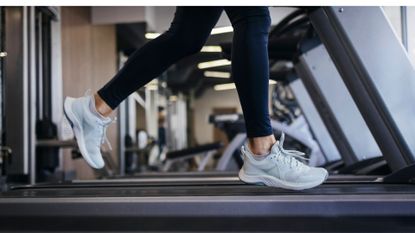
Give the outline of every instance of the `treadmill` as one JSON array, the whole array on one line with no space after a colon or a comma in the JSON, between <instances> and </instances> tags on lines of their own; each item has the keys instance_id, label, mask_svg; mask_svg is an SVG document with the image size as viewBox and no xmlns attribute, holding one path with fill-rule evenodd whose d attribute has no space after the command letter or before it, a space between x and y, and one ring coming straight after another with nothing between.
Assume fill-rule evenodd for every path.
<instances>
[{"instance_id":1,"label":"treadmill","mask_svg":"<svg viewBox=\"0 0 415 233\"><path fill-rule=\"evenodd\" d=\"M346 87L324 46L319 42L318 38L313 38L305 40L300 44L301 52L295 64L295 68L315 105L318 109L319 113L342 157L345 167L339 170L338 173L345 174L349 173L365 175L370 174L384 175L391 172L387 165L377 144ZM293 85L294 90L298 90L298 84ZM310 107L307 105L302 105L302 110Z\"/></svg>"},{"instance_id":2,"label":"treadmill","mask_svg":"<svg viewBox=\"0 0 415 233\"><path fill-rule=\"evenodd\" d=\"M292 191L269 187L222 181L213 182L177 183L109 182L101 185L87 183L23 186L12 187L10 191L0 194L0 230L9 231L83 231L124 232L128 231L159 232L297 232L413 232L415 228L415 187L413 183L414 173L415 141L411 132L415 132L414 126L405 124L415 113L415 108L399 108L397 99L404 98L410 103L415 100L415 93L410 91L415 89L414 71L399 42L392 31L380 7L323 7L310 10L310 17L328 51L387 162L394 171L391 175L373 182L357 182L327 183L311 190L299 191ZM357 44L373 41L372 35L360 35L362 28L366 30L385 30L380 43L367 43L365 48L373 52L360 54L362 47ZM402 80L397 87L381 88L389 74L383 73L389 69L402 71L392 74ZM373 73L374 67L381 68L382 72ZM336 37L325 40L329 35ZM367 55L375 56L368 59ZM352 32L345 30L353 28Z\"/></svg>"},{"instance_id":3,"label":"treadmill","mask_svg":"<svg viewBox=\"0 0 415 233\"><path fill-rule=\"evenodd\" d=\"M385 182L411 182L415 174L415 126L409 123L415 114L415 108L410 103L415 100L415 71L400 41L394 32L381 7L326 7L314 9L310 13L310 20L335 65L380 149L384 158L394 173L384 178Z\"/></svg>"}]
</instances>

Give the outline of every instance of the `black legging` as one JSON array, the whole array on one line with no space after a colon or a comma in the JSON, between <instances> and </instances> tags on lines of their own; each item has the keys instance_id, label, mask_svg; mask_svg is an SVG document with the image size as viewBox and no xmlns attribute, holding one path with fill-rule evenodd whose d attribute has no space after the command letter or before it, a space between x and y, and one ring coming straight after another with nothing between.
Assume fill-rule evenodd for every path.
<instances>
[{"instance_id":1,"label":"black legging","mask_svg":"<svg viewBox=\"0 0 415 233\"><path fill-rule=\"evenodd\" d=\"M124 66L113 79L97 92L100 96L113 110L132 93L158 76L171 65L186 56L199 52L205 43L224 9L228 16L234 29L232 56L232 76L237 89L245 119L248 138L272 135L268 109L269 65L267 48L270 19L268 7L177 7L174 19L168 31L143 46L132 54Z\"/></svg>"}]
</instances>

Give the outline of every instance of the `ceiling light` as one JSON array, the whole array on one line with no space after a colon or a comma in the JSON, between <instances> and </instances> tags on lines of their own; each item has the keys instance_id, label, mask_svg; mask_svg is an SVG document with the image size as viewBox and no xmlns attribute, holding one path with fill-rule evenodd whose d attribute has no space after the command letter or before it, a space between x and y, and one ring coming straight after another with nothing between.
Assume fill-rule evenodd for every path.
<instances>
[{"instance_id":1,"label":"ceiling light","mask_svg":"<svg viewBox=\"0 0 415 233\"><path fill-rule=\"evenodd\" d=\"M145 88L149 90L158 90L158 81L159 80L155 79L145 85Z\"/></svg>"},{"instance_id":2,"label":"ceiling light","mask_svg":"<svg viewBox=\"0 0 415 233\"><path fill-rule=\"evenodd\" d=\"M232 75L228 72L211 71L205 71L204 74L205 77L222 78L230 78L231 76Z\"/></svg>"},{"instance_id":3,"label":"ceiling light","mask_svg":"<svg viewBox=\"0 0 415 233\"><path fill-rule=\"evenodd\" d=\"M145 34L145 38L148 39L154 39L161 35L160 33L155 33L149 32Z\"/></svg>"},{"instance_id":4,"label":"ceiling light","mask_svg":"<svg viewBox=\"0 0 415 233\"><path fill-rule=\"evenodd\" d=\"M214 86L214 90L216 91L220 91L227 90L236 89L236 87L234 83L229 83L225 84L219 84ZM269 80L269 85L276 84L277 82L273 80Z\"/></svg>"},{"instance_id":5,"label":"ceiling light","mask_svg":"<svg viewBox=\"0 0 415 233\"><path fill-rule=\"evenodd\" d=\"M156 86L151 85L149 86L144 87L148 90L158 90L158 87Z\"/></svg>"},{"instance_id":6,"label":"ceiling light","mask_svg":"<svg viewBox=\"0 0 415 233\"><path fill-rule=\"evenodd\" d=\"M211 32L211 35L221 34L224 33L233 32L233 27L231 26L224 26L226 27L221 27L213 28ZM161 33L160 33L149 32L145 34L145 38L148 39L154 39L161 35Z\"/></svg>"},{"instance_id":7,"label":"ceiling light","mask_svg":"<svg viewBox=\"0 0 415 233\"><path fill-rule=\"evenodd\" d=\"M203 46L201 50L201 52L222 52L222 48L219 46Z\"/></svg>"},{"instance_id":8,"label":"ceiling light","mask_svg":"<svg viewBox=\"0 0 415 233\"><path fill-rule=\"evenodd\" d=\"M227 90L235 89L236 87L234 83L229 83L225 84L219 84L214 86L214 90L216 91L220 91Z\"/></svg>"},{"instance_id":9,"label":"ceiling light","mask_svg":"<svg viewBox=\"0 0 415 233\"><path fill-rule=\"evenodd\" d=\"M178 97L175 95L173 95L169 97L169 101L177 101Z\"/></svg>"},{"instance_id":10,"label":"ceiling light","mask_svg":"<svg viewBox=\"0 0 415 233\"><path fill-rule=\"evenodd\" d=\"M155 79L151 80L148 84L147 82L146 86L149 85L158 85L158 79Z\"/></svg>"},{"instance_id":11,"label":"ceiling light","mask_svg":"<svg viewBox=\"0 0 415 233\"><path fill-rule=\"evenodd\" d=\"M7 56L7 52L0 52L0 57L6 57Z\"/></svg>"},{"instance_id":12,"label":"ceiling light","mask_svg":"<svg viewBox=\"0 0 415 233\"><path fill-rule=\"evenodd\" d=\"M232 63L229 60L225 59L219 59L221 60L216 60L205 62L199 63L198 66L199 69L207 69L207 68L223 66L229 65Z\"/></svg>"},{"instance_id":13,"label":"ceiling light","mask_svg":"<svg viewBox=\"0 0 415 233\"><path fill-rule=\"evenodd\" d=\"M211 32L211 35L213 35L225 33L231 32L233 31L233 27L231 26L227 26L225 27L221 27L213 28Z\"/></svg>"}]
</instances>

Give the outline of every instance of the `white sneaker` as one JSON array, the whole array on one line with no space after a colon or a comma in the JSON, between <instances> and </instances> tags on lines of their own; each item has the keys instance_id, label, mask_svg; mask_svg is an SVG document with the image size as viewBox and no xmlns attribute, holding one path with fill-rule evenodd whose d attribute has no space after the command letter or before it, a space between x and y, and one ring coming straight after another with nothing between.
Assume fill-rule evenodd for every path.
<instances>
[{"instance_id":1,"label":"white sneaker","mask_svg":"<svg viewBox=\"0 0 415 233\"><path fill-rule=\"evenodd\" d=\"M282 134L279 142L277 141L273 146L269 155L265 158L261 160L256 160L246 145L242 147L241 151L244 159L244 164L239 173L239 177L244 183L262 184L275 187L294 190L301 190L315 187L323 183L328 177L328 171L322 168L311 167L297 160L298 159L306 159L302 157L305 153L293 150L286 150L283 148L283 144L285 136Z\"/></svg>"},{"instance_id":2,"label":"white sneaker","mask_svg":"<svg viewBox=\"0 0 415 233\"><path fill-rule=\"evenodd\" d=\"M101 144L108 142L109 149L111 147L106 136L106 130L109 124L114 121L110 118L101 118L92 112L89 106L91 101L93 101L93 96L90 95L88 90L84 97L76 98L66 97L64 103L64 113L71 125L80 151L83 157L90 166L97 169L103 168L105 164L100 151Z\"/></svg>"}]
</instances>

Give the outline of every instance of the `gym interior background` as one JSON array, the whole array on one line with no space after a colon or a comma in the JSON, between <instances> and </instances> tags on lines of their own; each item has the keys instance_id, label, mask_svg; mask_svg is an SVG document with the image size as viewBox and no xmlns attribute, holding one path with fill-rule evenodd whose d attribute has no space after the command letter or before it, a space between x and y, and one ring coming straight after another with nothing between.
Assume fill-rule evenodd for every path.
<instances>
[{"instance_id":1,"label":"gym interior background","mask_svg":"<svg viewBox=\"0 0 415 233\"><path fill-rule=\"evenodd\" d=\"M88 87L95 91L110 80L131 52L164 31L168 29L175 11L175 7L60 7L50 8L57 18L50 20L51 26L50 44L51 48L50 82L51 102L51 119L58 129L57 138L64 140L70 139L71 133L65 125L62 109L62 105L64 96L82 96ZM231 24L224 13L215 27L223 29L222 33L212 35L206 45L205 49L198 54L189 58L170 68L166 75L171 71L170 79L174 88L174 93L160 93L152 106L131 103L132 108L136 108L135 115L129 120L130 136L136 144L136 130L143 129L151 136L157 139L156 107L160 106L166 109L169 104L175 103L179 115L170 117L172 130L177 140L183 140L174 143L173 149L181 149L226 138L209 123L209 115L215 113L242 113L235 88L224 86L226 90L215 90L216 85L224 83L231 83L230 78L221 78L230 76L230 62L217 68L205 69L198 69L199 63L217 60L222 61L220 44L230 42L232 37ZM95 179L95 173L82 159L75 160L70 156L72 148L59 150L59 164L56 169L65 173L72 173L70 178L83 179ZM408 53L412 61L415 61L415 29L410 25L415 23L415 7L407 7L406 33ZM389 19L397 36L402 39L402 30L401 11L400 7L384 7L385 12ZM116 124L109 128L108 133L113 149L110 153L114 162L118 163L119 141L120 133ZM270 8L273 26L277 24L284 17L293 12L295 8L283 7ZM3 11L4 17L21 17L31 9L19 7L12 8L6 7ZM138 92L143 100L145 91L149 92L158 86L155 81ZM6 34L6 43L17 39L11 35ZM7 56L2 58L6 63ZM226 73L211 73L217 71ZM220 77L205 77L214 75ZM6 26L5 30L12 30ZM10 51L5 51L11 56ZM11 37L8 41L7 35ZM150 110L145 107L154 108Z\"/></svg>"},{"instance_id":2,"label":"gym interior background","mask_svg":"<svg viewBox=\"0 0 415 233\"><path fill-rule=\"evenodd\" d=\"M113 149L103 148L106 164L105 169L95 170L89 167L79 154L70 126L63 116L63 100L65 96L82 96L88 88L95 92L114 76L133 52L168 29L176 7L148 6L118 7L0 7L0 69L2 106L1 111L1 188L6 199L29 186L28 195L44 195L29 188L47 185L45 190L60 189L53 184L89 184L98 181L119 181L122 185L130 179L149 179L144 184L168 177L179 177L180 186L184 180L200 179L203 185L203 174L210 174L209 178L226 176L223 186L234 180L241 163L239 148L246 138L242 113L230 70L230 51L233 32L229 21L224 12L200 52L178 62L157 78L131 95L116 111L117 122L109 127L108 136ZM412 159L405 159L407 166L393 164L394 159L385 155L386 147L381 144L382 138L374 125L367 122L375 122L362 109L365 103L355 93L351 84L341 78L347 75L332 51L329 40L323 37L323 30L317 26L318 17L312 18L314 9L291 7L269 7L272 20L269 49L270 59L270 111L276 136L284 131L287 136L287 148L306 151L313 166L327 166L333 174L368 183L413 165ZM353 11L368 17L357 30L363 35L370 25L378 23L377 19L385 20L371 43L356 47L375 47L392 58L407 59L409 74L415 74L412 67L415 62L415 7L388 6L384 7L345 7L344 12ZM415 134L413 126L403 127L403 121L412 126L415 111L413 107L415 78L390 80L396 75L407 71L393 69L380 62L371 64L364 60L363 64L390 75L389 81L381 80L373 85L380 89L372 93L385 94L384 104L374 105L390 107L388 111L404 111L403 115L391 117L393 123L386 124L400 132L399 137L392 137L396 143L415 155ZM406 85L410 93L388 96L386 85ZM392 183L412 183L415 172L406 170L401 181ZM402 51L397 52L388 46L389 40L397 40ZM404 217L413 216L409 210L415 202L407 199L405 212ZM413 195L414 187L410 185L402 190L393 192ZM408 230L397 223L392 221L393 229ZM400 208L388 216L400 216ZM339 77L335 83L324 81L334 77ZM261 188L260 195L270 195L267 190ZM13 218L6 229L13 229ZM382 188L382 192L389 192L393 188ZM7 213L0 213L0 219L7 217ZM343 12L343 8L334 8L335 12ZM354 216L352 210L344 215ZM339 105L345 111L340 114ZM345 225L352 223L349 217ZM264 227L272 225L270 220ZM332 227L340 222L332 222ZM159 229L153 225L149 229ZM312 41L304 44L305 39ZM17 211L13 216L18 219Z\"/></svg>"}]
</instances>

